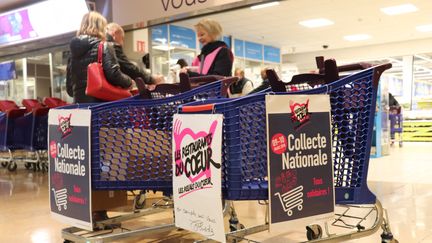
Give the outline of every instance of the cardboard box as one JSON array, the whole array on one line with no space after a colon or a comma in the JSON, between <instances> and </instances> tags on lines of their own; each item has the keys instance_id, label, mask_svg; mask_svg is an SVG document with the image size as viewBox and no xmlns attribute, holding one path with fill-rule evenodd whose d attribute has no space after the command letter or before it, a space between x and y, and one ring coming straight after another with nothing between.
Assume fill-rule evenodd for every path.
<instances>
[{"instance_id":1,"label":"cardboard box","mask_svg":"<svg viewBox=\"0 0 432 243\"><path fill-rule=\"evenodd\" d=\"M115 208L127 205L127 191L114 191L102 190L98 191L94 190L93 192L92 190L92 211L100 211L102 210L113 211Z\"/></svg>"}]
</instances>

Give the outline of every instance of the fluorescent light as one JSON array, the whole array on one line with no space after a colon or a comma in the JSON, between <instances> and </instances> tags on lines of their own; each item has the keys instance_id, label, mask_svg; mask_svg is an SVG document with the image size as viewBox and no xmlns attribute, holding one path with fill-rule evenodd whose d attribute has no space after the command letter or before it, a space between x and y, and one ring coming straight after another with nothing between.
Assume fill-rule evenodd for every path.
<instances>
[{"instance_id":1,"label":"fluorescent light","mask_svg":"<svg viewBox=\"0 0 432 243\"><path fill-rule=\"evenodd\" d=\"M175 49L175 47L164 45L156 45L151 47L154 49L165 51L168 51L174 49Z\"/></svg>"},{"instance_id":2,"label":"fluorescent light","mask_svg":"<svg viewBox=\"0 0 432 243\"><path fill-rule=\"evenodd\" d=\"M386 14L389 15L395 15L407 13L414 12L418 10L416 6L412 4L401 4L403 5L398 5L389 7L381 8L380 10Z\"/></svg>"},{"instance_id":3,"label":"fluorescent light","mask_svg":"<svg viewBox=\"0 0 432 243\"><path fill-rule=\"evenodd\" d=\"M426 25L416 26L416 30L420 32L428 32L432 31L432 24L430 24Z\"/></svg>"},{"instance_id":4,"label":"fluorescent light","mask_svg":"<svg viewBox=\"0 0 432 243\"><path fill-rule=\"evenodd\" d=\"M309 28L314 28L319 27L326 26L334 24L335 23L327 19L323 18L316 18L318 19L313 19L302 21L299 22L299 24Z\"/></svg>"},{"instance_id":5,"label":"fluorescent light","mask_svg":"<svg viewBox=\"0 0 432 243\"><path fill-rule=\"evenodd\" d=\"M249 7L253 10L260 9L273 6L276 6L280 4L278 1L273 1L275 2L270 2L262 4L256 5Z\"/></svg>"},{"instance_id":6,"label":"fluorescent light","mask_svg":"<svg viewBox=\"0 0 432 243\"><path fill-rule=\"evenodd\" d=\"M357 35L352 35L344 36L344 39L348 41L359 41L369 39L372 37L366 34L355 34Z\"/></svg>"}]
</instances>

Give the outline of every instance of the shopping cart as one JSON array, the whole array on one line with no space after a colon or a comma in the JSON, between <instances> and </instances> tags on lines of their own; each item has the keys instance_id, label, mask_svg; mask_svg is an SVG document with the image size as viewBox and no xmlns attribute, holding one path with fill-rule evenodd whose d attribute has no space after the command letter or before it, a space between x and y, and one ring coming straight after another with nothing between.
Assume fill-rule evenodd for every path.
<instances>
[{"instance_id":1,"label":"shopping cart","mask_svg":"<svg viewBox=\"0 0 432 243\"><path fill-rule=\"evenodd\" d=\"M97 190L143 190L160 191L167 195L172 195L172 170L171 147L172 117L176 113L178 105L194 101L220 97L226 88L224 83L233 78L228 79L215 82L201 86L183 93L178 89L174 88L178 94L167 93L160 89L140 94L149 97L158 97L162 94L167 98L151 99L144 99L138 96L113 102L98 104L82 104L63 107L60 109L91 109L91 171L92 189ZM111 240L130 236L153 230L160 230L160 227L145 229L134 230L101 236L101 235L80 236L76 234L79 230L73 227L62 230L63 239L71 240L75 242L87 242L98 241L102 238ZM112 223L117 223L124 220L117 217L96 223L97 227ZM151 210L141 210L131 216L126 216L127 220L149 214ZM152 208L152 213L161 211L161 208ZM171 229L175 226L171 225L161 227L167 229ZM155 92L159 93L153 96Z\"/></svg>"},{"instance_id":2,"label":"shopping cart","mask_svg":"<svg viewBox=\"0 0 432 243\"><path fill-rule=\"evenodd\" d=\"M6 167L10 171L16 171L17 165L14 161L14 152L21 148L16 142L16 138L14 135L19 128L17 127L16 120L24 115L26 110L18 107L14 101L8 100L1 100L0 103L0 149L1 155L0 159L2 167Z\"/></svg>"},{"instance_id":3,"label":"shopping cart","mask_svg":"<svg viewBox=\"0 0 432 243\"><path fill-rule=\"evenodd\" d=\"M338 235L329 235L322 239L336 242L365 236L376 232L383 223L383 210L380 203L372 192L367 188L367 176L377 89L380 76L385 70L391 68L391 63L370 68L327 84L321 84L314 87L289 93L292 94L329 94L332 112L332 129L335 199L337 204L375 204L371 208L377 215L373 226L369 229L362 228L360 224L364 221L364 217L350 216L348 211L339 217L355 217L359 221L354 225L355 231ZM266 136L265 94L258 94L232 100L209 100L191 103L181 107L182 112L197 113L220 113L224 115L223 134L223 195L226 200L264 200L268 199ZM231 229L236 231L227 234L227 240L237 240L242 239L247 235L268 229L268 224L261 225L245 229L239 223L237 229L233 223L238 223L234 210L230 219ZM307 232L308 239L317 239L322 234ZM390 234L388 226L384 231ZM344 222L341 218L337 222ZM322 228L317 229L322 233Z\"/></svg>"},{"instance_id":4,"label":"shopping cart","mask_svg":"<svg viewBox=\"0 0 432 243\"><path fill-rule=\"evenodd\" d=\"M38 170L42 170L43 172L48 171L47 141L48 119L48 114L49 108L44 106L38 101L34 99L23 99L22 103L26 109L26 114L16 119L15 123L17 127L14 131L14 138L15 144L21 148L25 152L24 156L19 157L15 157L14 161L22 161L28 170L33 165L34 171Z\"/></svg>"},{"instance_id":5,"label":"shopping cart","mask_svg":"<svg viewBox=\"0 0 432 243\"><path fill-rule=\"evenodd\" d=\"M403 125L403 119L402 110L400 106L391 106L389 110L390 129L391 145L392 145L397 141L399 145L399 147L402 147L403 143L402 139ZM398 134L398 137L396 141L396 138L396 134Z\"/></svg>"}]
</instances>

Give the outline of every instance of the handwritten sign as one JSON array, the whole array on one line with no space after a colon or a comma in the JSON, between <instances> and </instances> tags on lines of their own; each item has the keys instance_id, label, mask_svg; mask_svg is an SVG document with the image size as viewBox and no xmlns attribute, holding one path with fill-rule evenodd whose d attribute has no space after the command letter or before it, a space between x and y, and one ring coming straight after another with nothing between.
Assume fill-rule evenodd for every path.
<instances>
[{"instance_id":1,"label":"handwritten sign","mask_svg":"<svg viewBox=\"0 0 432 243\"><path fill-rule=\"evenodd\" d=\"M334 206L333 167L331 148L332 147L330 121L330 103L328 95L267 95L266 100L268 143L268 167L270 211L270 228L278 223L300 219L310 219L310 223L333 216Z\"/></svg>"},{"instance_id":2,"label":"handwritten sign","mask_svg":"<svg viewBox=\"0 0 432 243\"><path fill-rule=\"evenodd\" d=\"M191 115L175 114L173 122L173 182L175 217L175 226L199 233L208 238L222 242L225 242L225 238L221 196L221 172L222 166L221 162L222 128L222 115Z\"/></svg>"},{"instance_id":3,"label":"handwritten sign","mask_svg":"<svg viewBox=\"0 0 432 243\"><path fill-rule=\"evenodd\" d=\"M91 182L90 159L90 130L91 110L69 110L65 109L61 110L52 109L49 113L49 127L48 132L49 156L49 180L50 206L52 216L61 222L83 229L92 230L91 205Z\"/></svg>"}]
</instances>

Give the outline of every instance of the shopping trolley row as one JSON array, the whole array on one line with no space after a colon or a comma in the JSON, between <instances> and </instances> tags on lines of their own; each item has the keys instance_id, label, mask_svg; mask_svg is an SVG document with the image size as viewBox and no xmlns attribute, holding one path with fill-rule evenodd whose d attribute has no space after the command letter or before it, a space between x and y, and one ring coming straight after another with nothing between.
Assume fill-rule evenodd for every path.
<instances>
[{"instance_id":1,"label":"shopping trolley row","mask_svg":"<svg viewBox=\"0 0 432 243\"><path fill-rule=\"evenodd\" d=\"M336 77L318 85L308 85L305 90L298 86L294 89L287 90L283 83L274 84L278 79L271 81L273 90L280 91L280 86L285 88L282 93L265 90L256 94L236 99L225 99L223 94L223 81L214 82L179 94L161 95L167 97L151 100L138 97L96 105L84 104L63 107L63 109L91 109L91 181L93 190L145 190L162 191L168 195L172 194L172 146L171 142L173 126L172 122L174 113L208 113L223 114L222 171L222 195L225 200L268 200L267 154L265 96L269 94L277 95L292 94L326 94L330 95L332 132L332 149L336 204L375 204L374 208L377 212L377 219L372 229L362 230L360 236L377 231L383 221L382 209L374 194L367 188L367 174L377 89L380 75L392 65L387 64L369 68L342 78ZM79 241L101 240L101 235L82 237L76 235L77 229L69 228L63 231L63 237L68 240ZM237 239L251 233L268 228L267 222L262 226L250 230L234 227L227 237L231 239ZM327 235L331 239L340 239L355 238L352 232L344 235ZM126 237L124 233L109 235L110 239ZM232 209L230 223L235 221L236 213ZM332 76L329 69L324 77Z\"/></svg>"},{"instance_id":2,"label":"shopping trolley row","mask_svg":"<svg viewBox=\"0 0 432 243\"><path fill-rule=\"evenodd\" d=\"M23 162L25 167L29 170L32 166L34 170L40 169L47 172L47 137L48 113L49 109L67 104L60 99L53 97L46 97L43 104L35 99L24 99L22 102L23 108L19 107L14 101L8 100L0 100L0 149L1 155L0 159L2 167L6 167L10 171L16 171L19 162Z\"/></svg>"}]
</instances>

